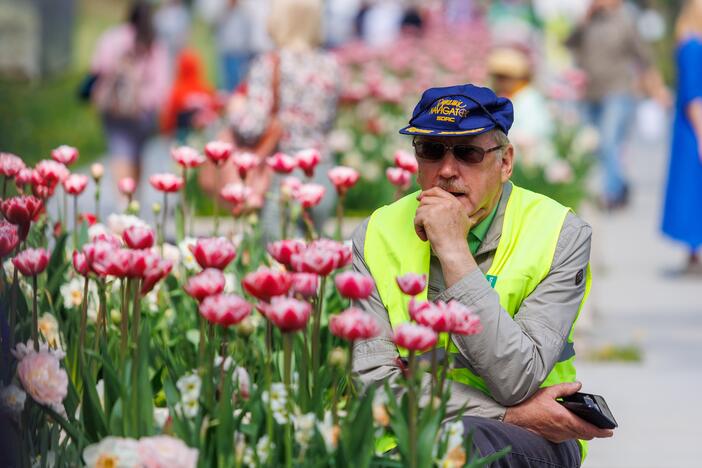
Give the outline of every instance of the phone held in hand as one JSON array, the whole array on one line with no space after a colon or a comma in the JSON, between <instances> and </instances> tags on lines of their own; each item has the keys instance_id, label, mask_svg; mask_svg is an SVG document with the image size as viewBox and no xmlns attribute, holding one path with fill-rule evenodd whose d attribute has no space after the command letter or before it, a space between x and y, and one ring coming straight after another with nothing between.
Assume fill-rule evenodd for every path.
<instances>
[{"instance_id":1,"label":"phone held in hand","mask_svg":"<svg viewBox=\"0 0 702 468\"><path fill-rule=\"evenodd\" d=\"M607 404L602 396L591 394L578 392L571 395L563 397L557 401L566 408L581 418L602 429L613 429L618 426Z\"/></svg>"}]
</instances>

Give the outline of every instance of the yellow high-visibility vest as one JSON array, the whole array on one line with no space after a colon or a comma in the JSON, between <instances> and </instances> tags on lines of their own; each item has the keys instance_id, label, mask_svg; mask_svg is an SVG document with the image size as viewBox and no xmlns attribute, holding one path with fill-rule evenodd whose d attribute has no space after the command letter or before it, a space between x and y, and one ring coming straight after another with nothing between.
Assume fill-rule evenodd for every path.
<instances>
[{"instance_id":1,"label":"yellow high-visibility vest","mask_svg":"<svg viewBox=\"0 0 702 468\"><path fill-rule=\"evenodd\" d=\"M506 207L500 240L491 267L485 276L499 295L501 305L513 318L523 302L546 276L550 270L563 223L570 209L549 198L513 185ZM410 298L401 292L396 283L396 277L408 273L428 274L430 266L430 244L418 238L414 228L413 219L419 203L415 192L390 205L379 208L372 214L368 224L364 246L364 257L376 284L380 297L386 308L393 328L402 323L409 321L408 307ZM574 353L569 357L555 364L542 386L575 381ZM465 367L450 370L448 377L456 381L479 389L489 395L489 391L483 379ZM440 346L450 352L459 352L453 342L448 343L448 336L442 334L439 339ZM578 316L589 293L591 282L589 265L586 271L585 293L578 310ZM565 347L573 349L574 322ZM584 441L580 441L583 460L588 446ZM427 300L426 288L416 299ZM407 356L407 349L398 349L400 355Z\"/></svg>"}]
</instances>

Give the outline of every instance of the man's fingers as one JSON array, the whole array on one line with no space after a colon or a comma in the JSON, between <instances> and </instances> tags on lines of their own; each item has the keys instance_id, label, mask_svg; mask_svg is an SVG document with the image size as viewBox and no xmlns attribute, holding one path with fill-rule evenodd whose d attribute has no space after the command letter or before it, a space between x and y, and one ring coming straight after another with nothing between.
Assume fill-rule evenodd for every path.
<instances>
[{"instance_id":1,"label":"man's fingers","mask_svg":"<svg viewBox=\"0 0 702 468\"><path fill-rule=\"evenodd\" d=\"M423 241L427 241L428 238L424 226L424 218L419 210L418 210L415 216L414 221L414 225L415 231L419 238Z\"/></svg>"},{"instance_id":2,"label":"man's fingers","mask_svg":"<svg viewBox=\"0 0 702 468\"><path fill-rule=\"evenodd\" d=\"M440 198L454 197L449 192L439 187L436 186L429 189L423 191L418 195L417 199L420 201L425 198L430 197L442 197Z\"/></svg>"},{"instance_id":3,"label":"man's fingers","mask_svg":"<svg viewBox=\"0 0 702 468\"><path fill-rule=\"evenodd\" d=\"M602 429L577 416L569 411L570 420L569 423L570 428L574 433L577 438L585 440L590 440L594 438L607 438L613 436L613 431L609 429Z\"/></svg>"},{"instance_id":4,"label":"man's fingers","mask_svg":"<svg viewBox=\"0 0 702 468\"><path fill-rule=\"evenodd\" d=\"M555 399L561 397L571 395L577 392L581 389L582 385L580 382L567 382L565 383L557 384L546 388L550 396L551 396Z\"/></svg>"}]
</instances>

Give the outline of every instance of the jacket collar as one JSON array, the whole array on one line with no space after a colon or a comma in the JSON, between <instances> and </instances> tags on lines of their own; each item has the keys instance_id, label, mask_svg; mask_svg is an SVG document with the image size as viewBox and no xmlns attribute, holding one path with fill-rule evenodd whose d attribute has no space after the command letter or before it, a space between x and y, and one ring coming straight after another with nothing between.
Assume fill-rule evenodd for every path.
<instances>
[{"instance_id":1,"label":"jacket collar","mask_svg":"<svg viewBox=\"0 0 702 468\"><path fill-rule=\"evenodd\" d=\"M503 184L502 191L495 216L486 234L475 255L479 255L496 250L501 236L506 208L512 189L512 183L508 181Z\"/></svg>"}]
</instances>

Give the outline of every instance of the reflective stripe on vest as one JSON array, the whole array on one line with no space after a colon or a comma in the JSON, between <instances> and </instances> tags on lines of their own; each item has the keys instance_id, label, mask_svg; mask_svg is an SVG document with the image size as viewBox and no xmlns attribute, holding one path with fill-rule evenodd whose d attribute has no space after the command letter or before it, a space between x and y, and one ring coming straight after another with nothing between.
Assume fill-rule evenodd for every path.
<instances>
[{"instance_id":1,"label":"reflective stripe on vest","mask_svg":"<svg viewBox=\"0 0 702 468\"><path fill-rule=\"evenodd\" d=\"M550 270L561 229L569 209L546 197L513 185L506 207L500 240L491 266L486 275L499 296L501 306L513 317L518 311L522 303L546 276ZM410 298L402 293L396 283L396 277L408 273L429 273L430 261L430 244L419 239L414 229L413 219L419 203L416 192L375 211L369 220L364 246L364 257L376 284L380 297L386 308L393 328L409 320L408 306ZM574 381L576 377L574 363L573 338L574 322L562 355L566 359L558 361L541 386ZM485 381L467 367L451 369L448 375L451 379L479 389L489 394ZM448 337L443 334L439 341L441 347L454 353L458 351L453 342L448 345ZM591 279L589 265L586 274L585 294L578 310L578 316L589 292ZM426 288L416 299L427 300ZM400 356L407 356L407 350L399 349Z\"/></svg>"}]
</instances>

